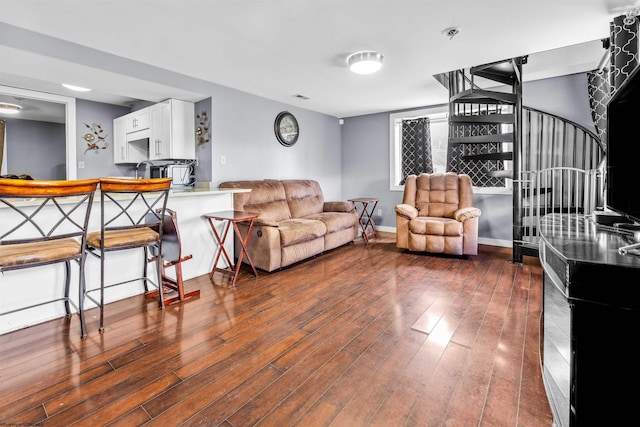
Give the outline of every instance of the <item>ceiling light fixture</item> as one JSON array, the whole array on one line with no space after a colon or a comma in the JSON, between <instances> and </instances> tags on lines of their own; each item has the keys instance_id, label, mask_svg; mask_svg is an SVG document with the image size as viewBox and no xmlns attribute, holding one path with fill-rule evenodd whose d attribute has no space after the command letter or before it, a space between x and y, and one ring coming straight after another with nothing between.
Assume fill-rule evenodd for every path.
<instances>
[{"instance_id":1,"label":"ceiling light fixture","mask_svg":"<svg viewBox=\"0 0 640 427\"><path fill-rule=\"evenodd\" d=\"M381 69L383 60L383 55L374 51L361 51L351 54L347 59L347 63L351 71L358 74L370 74L376 72Z\"/></svg>"},{"instance_id":2,"label":"ceiling light fixture","mask_svg":"<svg viewBox=\"0 0 640 427\"><path fill-rule=\"evenodd\" d=\"M22 107L18 105L14 104L6 103L0 103L0 113L7 114L18 114L20 111Z\"/></svg>"},{"instance_id":3,"label":"ceiling light fixture","mask_svg":"<svg viewBox=\"0 0 640 427\"><path fill-rule=\"evenodd\" d=\"M74 91L83 92L91 91L91 89L89 88L82 87L68 84L64 83L62 83L62 86L66 88Z\"/></svg>"}]
</instances>

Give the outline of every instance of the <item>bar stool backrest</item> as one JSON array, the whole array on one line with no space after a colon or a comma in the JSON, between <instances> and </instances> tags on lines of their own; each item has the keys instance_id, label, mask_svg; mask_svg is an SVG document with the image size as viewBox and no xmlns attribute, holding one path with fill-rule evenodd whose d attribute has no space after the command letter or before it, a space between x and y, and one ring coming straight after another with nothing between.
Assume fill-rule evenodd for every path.
<instances>
[{"instance_id":1,"label":"bar stool backrest","mask_svg":"<svg viewBox=\"0 0 640 427\"><path fill-rule=\"evenodd\" d=\"M172 179L170 178L140 179L100 178L101 205L104 231L148 227L157 228L162 222ZM109 204L113 210L105 213L105 205L107 201L113 202ZM158 227L161 236L162 227Z\"/></svg>"},{"instance_id":2,"label":"bar stool backrest","mask_svg":"<svg viewBox=\"0 0 640 427\"><path fill-rule=\"evenodd\" d=\"M83 252L92 203L99 179L76 180L40 180L0 179L0 271L31 267L80 258ZM56 250L56 244L70 238L78 240L78 251L72 254ZM41 253L35 254L21 253L20 248L33 251L33 244L40 243L38 250L51 249L50 253L45 254Z\"/></svg>"}]
</instances>

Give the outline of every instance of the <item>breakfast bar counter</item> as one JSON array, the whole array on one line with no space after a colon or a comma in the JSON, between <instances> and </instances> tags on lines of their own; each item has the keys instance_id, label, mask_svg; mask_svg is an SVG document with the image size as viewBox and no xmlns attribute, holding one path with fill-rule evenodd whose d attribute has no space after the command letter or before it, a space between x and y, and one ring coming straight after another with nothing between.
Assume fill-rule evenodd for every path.
<instances>
[{"instance_id":1,"label":"breakfast bar counter","mask_svg":"<svg viewBox=\"0 0 640 427\"><path fill-rule=\"evenodd\" d=\"M240 189L201 189L185 190L171 190L166 208L176 212L183 255L193 255L182 266L182 278L186 280L208 274L212 267L215 250L212 246L214 239L212 231L202 215L208 212L229 210L233 209L233 193L249 191ZM28 306L35 301L45 298L53 299L63 294L62 286L64 271L61 265L50 265L31 269L6 272L0 278L0 312L5 312L18 307ZM0 334L23 328L52 319L64 316L64 308L61 304L50 304L0 317ZM107 282L116 282L139 275L143 268L143 250L140 254L128 252L110 254L105 273ZM105 294L107 303L144 293L142 283L133 283L127 286L116 287ZM100 281L100 261L94 257L86 257L86 274L87 288L94 288ZM98 192L95 196L90 219L89 230L100 230L100 198ZM72 263L71 296L77 295L78 267L76 263ZM234 253L233 238L224 243L227 253ZM85 309L90 309L94 307L90 301L85 300ZM99 332L89 326L88 337ZM173 277L174 269L168 268L166 276ZM46 206L44 210L55 210L55 206ZM89 311L87 319L91 318L93 311Z\"/></svg>"}]
</instances>

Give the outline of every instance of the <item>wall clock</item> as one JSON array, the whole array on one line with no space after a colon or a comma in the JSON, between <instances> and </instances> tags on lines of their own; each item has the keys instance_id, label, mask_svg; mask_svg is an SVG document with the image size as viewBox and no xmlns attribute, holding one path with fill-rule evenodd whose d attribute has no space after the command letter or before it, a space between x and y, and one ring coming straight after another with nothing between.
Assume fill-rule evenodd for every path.
<instances>
[{"instance_id":1,"label":"wall clock","mask_svg":"<svg viewBox=\"0 0 640 427\"><path fill-rule=\"evenodd\" d=\"M292 146L296 143L299 135L299 129L297 119L290 112L284 111L277 115L274 125L274 129L277 139L282 145L287 147Z\"/></svg>"}]
</instances>

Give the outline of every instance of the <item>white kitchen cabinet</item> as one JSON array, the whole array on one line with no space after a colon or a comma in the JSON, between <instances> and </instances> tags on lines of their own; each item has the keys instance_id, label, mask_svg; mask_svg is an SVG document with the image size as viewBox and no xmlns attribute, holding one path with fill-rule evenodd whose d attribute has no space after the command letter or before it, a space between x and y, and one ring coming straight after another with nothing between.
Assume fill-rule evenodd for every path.
<instances>
[{"instance_id":1,"label":"white kitchen cabinet","mask_svg":"<svg viewBox=\"0 0 640 427\"><path fill-rule=\"evenodd\" d=\"M148 159L148 139L140 138L135 137L140 136L137 131L127 132L130 127L131 121L127 115L113 120L114 144L113 148L114 164L135 163Z\"/></svg>"},{"instance_id":2,"label":"white kitchen cabinet","mask_svg":"<svg viewBox=\"0 0 640 427\"><path fill-rule=\"evenodd\" d=\"M173 99L169 99L149 107L150 113L149 160L190 159L195 159L195 126L194 103Z\"/></svg>"},{"instance_id":3,"label":"white kitchen cabinet","mask_svg":"<svg viewBox=\"0 0 640 427\"><path fill-rule=\"evenodd\" d=\"M128 114L122 117L125 119L125 127L126 133L136 132L148 129L150 124L149 115L151 108L147 107Z\"/></svg>"}]
</instances>

